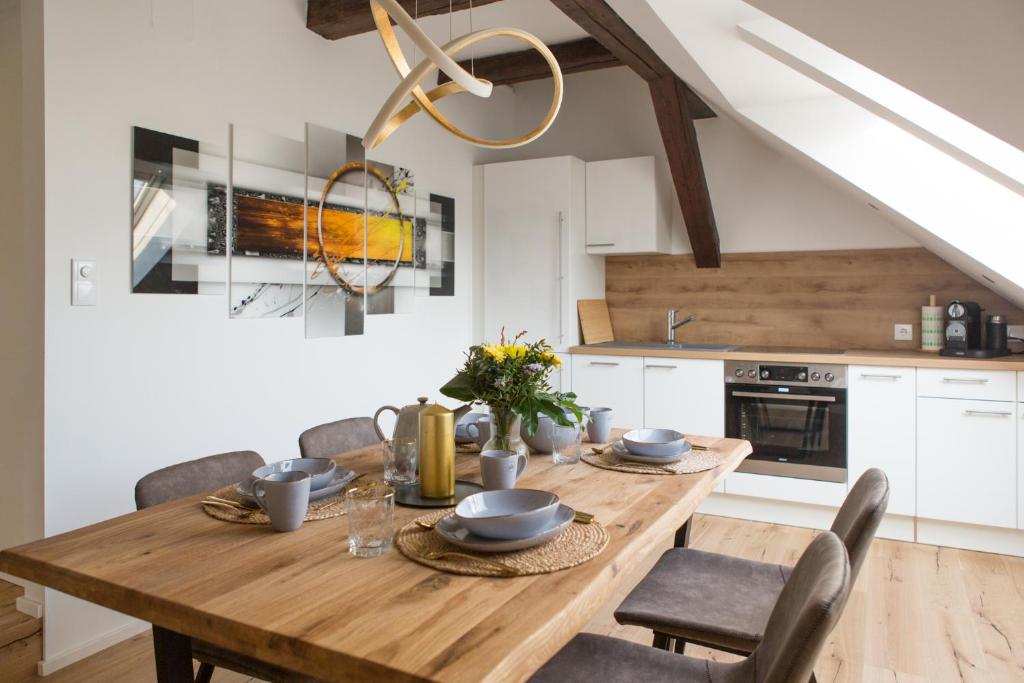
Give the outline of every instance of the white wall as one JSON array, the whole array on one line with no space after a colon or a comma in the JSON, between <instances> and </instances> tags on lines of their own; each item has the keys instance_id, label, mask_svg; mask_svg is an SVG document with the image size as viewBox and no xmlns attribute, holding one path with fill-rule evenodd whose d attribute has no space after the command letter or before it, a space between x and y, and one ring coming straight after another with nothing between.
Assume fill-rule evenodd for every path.
<instances>
[{"instance_id":1,"label":"white wall","mask_svg":"<svg viewBox=\"0 0 1024 683\"><path fill-rule=\"evenodd\" d=\"M918 244L863 203L825 181L822 175L765 145L762 140L730 118L721 116L696 122L698 137L723 252L740 252L877 248L914 246ZM567 76L562 112L547 134L529 146L491 154L490 158L503 160L571 154L587 161L654 154L667 174L668 167L647 84L625 67ZM542 115L550 99L550 81L537 81L515 85L516 130L527 131ZM678 206L674 201L674 251L691 252Z\"/></svg>"},{"instance_id":2,"label":"white wall","mask_svg":"<svg viewBox=\"0 0 1024 683\"><path fill-rule=\"evenodd\" d=\"M1020 114L1024 107L1024 4L1018 0L866 0L748 0L749 3L1014 145L1024 150L1024 123Z\"/></svg>"},{"instance_id":3,"label":"white wall","mask_svg":"<svg viewBox=\"0 0 1024 683\"><path fill-rule=\"evenodd\" d=\"M397 79L374 33L332 44L304 29L304 0L224 0L192 3L173 0L47 0L46 5L46 535L52 535L133 510L134 481L147 472L175 462L222 451L251 448L273 461L297 455L297 434L315 424L347 416L371 414L378 405L409 403L418 395L438 396L437 388L451 376L471 338L471 187L476 148L456 141L427 119L408 123L373 156L414 169L419 186L456 198L456 297L423 299L415 314L368 318L365 337L304 340L302 319L228 320L224 296L130 295L130 137L133 124L208 141L224 142L229 121L301 139L306 121L361 135ZM56 659L125 624L125 619L61 596L47 595L45 658ZM502 105L511 95L499 93L490 103L467 99L444 104L459 122L490 135L509 122ZM70 258L97 258L100 272L99 307L74 309L68 304Z\"/></svg>"},{"instance_id":4,"label":"white wall","mask_svg":"<svg viewBox=\"0 0 1024 683\"><path fill-rule=\"evenodd\" d=\"M0 548L29 541L42 535L43 391L43 277L42 136L42 89L40 84L42 47L41 6L24 0L0 0L0 123L0 218L5 245L0 251L0 307L4 312L4 333L0 335L0 468Z\"/></svg>"}]
</instances>

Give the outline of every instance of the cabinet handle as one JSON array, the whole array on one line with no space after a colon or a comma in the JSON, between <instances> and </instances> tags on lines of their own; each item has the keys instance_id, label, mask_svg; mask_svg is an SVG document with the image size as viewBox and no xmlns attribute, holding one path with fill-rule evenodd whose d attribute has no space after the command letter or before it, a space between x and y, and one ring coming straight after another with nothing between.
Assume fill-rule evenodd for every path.
<instances>
[{"instance_id":1,"label":"cabinet handle","mask_svg":"<svg viewBox=\"0 0 1024 683\"><path fill-rule=\"evenodd\" d=\"M647 368L670 369L676 369L677 366L666 364L648 364L644 366Z\"/></svg>"},{"instance_id":2,"label":"cabinet handle","mask_svg":"<svg viewBox=\"0 0 1024 683\"><path fill-rule=\"evenodd\" d=\"M593 244L589 243L585 246L590 247L611 247L615 246L615 243L597 243Z\"/></svg>"},{"instance_id":3,"label":"cabinet handle","mask_svg":"<svg viewBox=\"0 0 1024 683\"><path fill-rule=\"evenodd\" d=\"M558 232L557 236L558 246L557 252L558 266L557 271L558 299L558 322L559 344L564 343L564 332L563 293L564 277L562 261L563 259L563 242L564 212L558 211Z\"/></svg>"},{"instance_id":4,"label":"cabinet handle","mask_svg":"<svg viewBox=\"0 0 1024 683\"><path fill-rule=\"evenodd\" d=\"M964 378L944 377L942 381L948 383L973 384L985 384L990 381L986 378Z\"/></svg>"},{"instance_id":5,"label":"cabinet handle","mask_svg":"<svg viewBox=\"0 0 1024 683\"><path fill-rule=\"evenodd\" d=\"M1005 417L1010 417L1014 413L1007 411L985 411L973 410L967 409L969 410L964 410L964 414L968 416L982 416Z\"/></svg>"},{"instance_id":6,"label":"cabinet handle","mask_svg":"<svg viewBox=\"0 0 1024 683\"><path fill-rule=\"evenodd\" d=\"M900 379L902 375L888 374L875 374L863 373L859 376L863 379L869 379L890 380L895 381Z\"/></svg>"},{"instance_id":7,"label":"cabinet handle","mask_svg":"<svg viewBox=\"0 0 1024 683\"><path fill-rule=\"evenodd\" d=\"M621 363L614 362L590 361L589 365L594 366L617 366Z\"/></svg>"},{"instance_id":8,"label":"cabinet handle","mask_svg":"<svg viewBox=\"0 0 1024 683\"><path fill-rule=\"evenodd\" d=\"M733 391L730 396L743 398L774 399L792 401L822 402L835 403L837 399L833 396L823 395L807 395L781 394L754 392Z\"/></svg>"}]
</instances>

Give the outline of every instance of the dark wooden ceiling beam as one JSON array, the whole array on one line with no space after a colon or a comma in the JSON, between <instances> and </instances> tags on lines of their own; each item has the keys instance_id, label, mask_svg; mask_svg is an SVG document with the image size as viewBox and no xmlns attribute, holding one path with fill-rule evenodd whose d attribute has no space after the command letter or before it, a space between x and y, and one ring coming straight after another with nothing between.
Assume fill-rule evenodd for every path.
<instances>
[{"instance_id":1,"label":"dark wooden ceiling beam","mask_svg":"<svg viewBox=\"0 0 1024 683\"><path fill-rule=\"evenodd\" d=\"M329 40L335 40L375 30L374 24L368 0L307 0L307 28ZM449 0L418 0L418 9L416 0L399 0L402 7L411 15L421 17L449 13ZM468 10L471 3L474 8L499 1L494 0L458 0L451 0L451 11Z\"/></svg>"},{"instance_id":2,"label":"dark wooden ceiling beam","mask_svg":"<svg viewBox=\"0 0 1024 683\"><path fill-rule=\"evenodd\" d=\"M550 0L560 9L619 59L649 83L653 103L678 200L692 247L697 267L719 267L721 262L718 232L700 154L694 123L694 118L701 118L703 109L710 110L631 27L603 0Z\"/></svg>"},{"instance_id":3,"label":"dark wooden ceiling beam","mask_svg":"<svg viewBox=\"0 0 1024 683\"><path fill-rule=\"evenodd\" d=\"M689 109L688 86L673 73L651 80L649 84L657 120L665 148L677 197L688 234L697 267L720 267L721 263L719 239L711 200L701 158L693 117Z\"/></svg>"}]
</instances>

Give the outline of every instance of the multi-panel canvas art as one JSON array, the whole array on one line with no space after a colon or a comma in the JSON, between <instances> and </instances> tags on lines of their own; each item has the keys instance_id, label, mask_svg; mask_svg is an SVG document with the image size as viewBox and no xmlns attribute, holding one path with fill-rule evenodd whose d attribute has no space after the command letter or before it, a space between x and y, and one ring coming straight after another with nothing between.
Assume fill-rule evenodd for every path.
<instances>
[{"instance_id":1,"label":"multi-panel canvas art","mask_svg":"<svg viewBox=\"0 0 1024 683\"><path fill-rule=\"evenodd\" d=\"M307 338L363 334L365 315L402 313L413 309L421 296L452 296L454 292L454 199L418 190L411 170L365 159L360 139L309 123L304 142L236 125L230 128L229 156L222 147L141 128L133 130L133 292L145 293L227 294L229 315L235 318L280 318L304 316Z\"/></svg>"}]
</instances>

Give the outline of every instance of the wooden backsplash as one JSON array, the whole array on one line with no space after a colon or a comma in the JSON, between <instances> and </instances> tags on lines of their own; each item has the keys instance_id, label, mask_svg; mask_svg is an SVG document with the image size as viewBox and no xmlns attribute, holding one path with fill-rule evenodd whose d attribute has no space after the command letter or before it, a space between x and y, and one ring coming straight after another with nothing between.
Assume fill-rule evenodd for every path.
<instances>
[{"instance_id":1,"label":"wooden backsplash","mask_svg":"<svg viewBox=\"0 0 1024 683\"><path fill-rule=\"evenodd\" d=\"M665 341L667 312L670 308L680 309L679 318L695 313L697 320L676 330L676 341L863 349L912 349L920 346L920 306L927 305L929 294L936 294L939 306L953 299L976 301L989 313L1002 313L1012 325L1024 323L1023 311L923 248L899 249L723 254L720 269L696 269L692 255L664 256L609 256L606 260L606 296L617 341ZM914 323L914 341L897 343L893 338L895 323Z\"/></svg>"}]
</instances>

